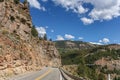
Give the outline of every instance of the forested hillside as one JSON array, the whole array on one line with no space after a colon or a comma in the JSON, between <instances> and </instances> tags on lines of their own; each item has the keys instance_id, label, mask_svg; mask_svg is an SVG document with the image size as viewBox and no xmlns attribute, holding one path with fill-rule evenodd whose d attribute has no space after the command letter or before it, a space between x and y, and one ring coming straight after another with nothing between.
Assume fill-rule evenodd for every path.
<instances>
[{"instance_id":1,"label":"forested hillside","mask_svg":"<svg viewBox=\"0 0 120 80\"><path fill-rule=\"evenodd\" d=\"M116 79L120 77L120 64L119 66L120 62L120 45L115 44L109 45L95 45L88 43L84 42L72 41L73 42L69 41L58 41L57 43L56 41L56 46L61 54L61 57L63 66L68 66L66 67L65 68L71 72L77 72L73 74L75 74L79 76L81 76L91 80L105 80L107 79L107 75L110 74L111 74L112 78L114 78L114 80L118 80L120 79ZM68 68L67 67L69 66L67 65L74 65L72 66L77 65L77 70L75 71L71 71L75 69L71 69L76 67ZM71 42L71 44L75 44L74 45L74 46L72 45L72 47L66 43ZM84 43L84 49L83 46L74 47L76 45L83 45Z\"/></svg>"}]
</instances>

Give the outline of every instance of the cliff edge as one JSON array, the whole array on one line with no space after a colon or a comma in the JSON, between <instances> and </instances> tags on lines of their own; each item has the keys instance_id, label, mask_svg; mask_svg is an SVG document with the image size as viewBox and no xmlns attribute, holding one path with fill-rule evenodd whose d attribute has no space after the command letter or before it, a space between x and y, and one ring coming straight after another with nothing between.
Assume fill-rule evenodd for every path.
<instances>
[{"instance_id":1,"label":"cliff edge","mask_svg":"<svg viewBox=\"0 0 120 80\"><path fill-rule=\"evenodd\" d=\"M16 0L0 0L0 80L4 80L6 77L23 73L29 71L39 70L43 68L45 66L51 66L58 67L61 65L61 61L60 56L55 46L55 44L49 41L41 40L40 41L38 37L34 37L31 32L33 24L32 25L31 17L29 11L28 3L24 3L16 2Z\"/></svg>"}]
</instances>

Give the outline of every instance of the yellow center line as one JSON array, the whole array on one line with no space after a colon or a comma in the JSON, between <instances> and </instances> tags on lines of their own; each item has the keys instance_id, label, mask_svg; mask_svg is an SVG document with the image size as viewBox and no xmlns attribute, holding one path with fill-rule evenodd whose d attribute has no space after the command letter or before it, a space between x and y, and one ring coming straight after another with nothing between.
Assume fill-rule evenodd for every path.
<instances>
[{"instance_id":1,"label":"yellow center line","mask_svg":"<svg viewBox=\"0 0 120 80\"><path fill-rule=\"evenodd\" d=\"M40 80L49 74L52 70L50 68L48 71L39 77L34 80Z\"/></svg>"}]
</instances>

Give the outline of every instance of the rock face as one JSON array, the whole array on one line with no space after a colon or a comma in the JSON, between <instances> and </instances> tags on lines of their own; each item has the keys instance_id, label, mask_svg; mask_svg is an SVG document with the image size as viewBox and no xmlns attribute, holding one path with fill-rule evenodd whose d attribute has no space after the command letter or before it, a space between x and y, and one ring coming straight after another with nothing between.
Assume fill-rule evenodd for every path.
<instances>
[{"instance_id":1,"label":"rock face","mask_svg":"<svg viewBox=\"0 0 120 80\"><path fill-rule=\"evenodd\" d=\"M28 3L22 4L24 3L19 3L17 4L13 1L15 0L1 0L0 3L0 80L4 80L4 78L9 76L23 73L29 71L39 70L45 66L52 66L59 67L61 64L60 56L56 48L55 47L54 43L53 43L49 41L41 40L40 41L38 37L33 37L31 34L32 24L31 17L29 13Z\"/></svg>"},{"instance_id":2,"label":"rock face","mask_svg":"<svg viewBox=\"0 0 120 80\"><path fill-rule=\"evenodd\" d=\"M15 4L14 0L5 0L2 2L0 2L0 24L3 30L7 30L9 33L13 33L13 32L20 36L20 38L24 40L29 39L32 26L31 18L29 12L28 6L26 2L26 4L19 3L21 4Z\"/></svg>"},{"instance_id":3,"label":"rock face","mask_svg":"<svg viewBox=\"0 0 120 80\"><path fill-rule=\"evenodd\" d=\"M107 66L108 70L112 70L117 69L115 70L120 70L120 60L108 60L104 58L98 60L94 63L97 65L101 65L102 67Z\"/></svg>"}]
</instances>

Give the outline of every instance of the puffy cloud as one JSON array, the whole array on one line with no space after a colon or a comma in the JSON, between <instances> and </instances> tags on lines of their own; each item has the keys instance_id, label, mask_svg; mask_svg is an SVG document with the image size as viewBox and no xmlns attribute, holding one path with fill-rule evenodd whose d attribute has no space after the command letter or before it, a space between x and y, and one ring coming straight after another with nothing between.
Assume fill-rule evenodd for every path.
<instances>
[{"instance_id":1,"label":"puffy cloud","mask_svg":"<svg viewBox=\"0 0 120 80\"><path fill-rule=\"evenodd\" d=\"M43 38L46 33L46 29L43 27L36 27L36 29L38 32L38 36Z\"/></svg>"},{"instance_id":2,"label":"puffy cloud","mask_svg":"<svg viewBox=\"0 0 120 80\"><path fill-rule=\"evenodd\" d=\"M76 38L74 36L69 34L65 34L64 37L60 35L57 35L57 39L55 40L66 40L63 38L70 39L68 40L73 39Z\"/></svg>"},{"instance_id":3,"label":"puffy cloud","mask_svg":"<svg viewBox=\"0 0 120 80\"><path fill-rule=\"evenodd\" d=\"M90 24L97 20L103 21L104 20L110 20L112 19L120 16L120 0L52 0L56 5L60 5L66 9L68 12L68 10L72 10L73 12L79 14L77 15L83 14L87 15L79 20L81 20L84 24ZM45 7L41 6L41 5L38 0L28 0L28 1L30 4L30 6L41 10L46 11ZM84 6L82 5L86 3L91 3L89 4L93 5L93 8L86 7L82 7ZM47 2L49 0L42 0L43 2ZM90 18L86 18L86 16L89 17ZM87 11L90 10L89 12ZM89 13L86 13L87 12Z\"/></svg>"},{"instance_id":4,"label":"puffy cloud","mask_svg":"<svg viewBox=\"0 0 120 80\"><path fill-rule=\"evenodd\" d=\"M75 13L80 14L78 15L83 14L85 14L85 17L82 18L81 17L81 21L85 24L90 24L97 20L101 21L106 20L110 20L112 19L120 16L120 0L52 0L56 5L60 5L65 8L67 9L65 10L71 10ZM84 5L85 3L89 3L94 6L92 7L94 8L92 8L86 7L88 8L83 7L83 3ZM90 19L86 18L86 17L90 17L88 18ZM90 10L89 12L87 11Z\"/></svg>"},{"instance_id":5,"label":"puffy cloud","mask_svg":"<svg viewBox=\"0 0 120 80\"><path fill-rule=\"evenodd\" d=\"M98 41L101 43L105 43L105 44L110 42L111 41L107 38L103 38L103 39Z\"/></svg>"},{"instance_id":6,"label":"puffy cloud","mask_svg":"<svg viewBox=\"0 0 120 80\"><path fill-rule=\"evenodd\" d=\"M65 38L68 39L74 39L75 37L74 36L69 34L65 34Z\"/></svg>"},{"instance_id":7,"label":"puffy cloud","mask_svg":"<svg viewBox=\"0 0 120 80\"><path fill-rule=\"evenodd\" d=\"M103 41L105 43L107 43L111 41L107 38L104 38Z\"/></svg>"},{"instance_id":8,"label":"puffy cloud","mask_svg":"<svg viewBox=\"0 0 120 80\"><path fill-rule=\"evenodd\" d=\"M104 41L100 40L99 40L100 43Z\"/></svg>"},{"instance_id":9,"label":"puffy cloud","mask_svg":"<svg viewBox=\"0 0 120 80\"><path fill-rule=\"evenodd\" d=\"M65 8L67 9L65 10L71 10L76 13L80 14L84 13L88 11L88 9L85 9L82 5L82 4L81 0L52 0L55 4L60 5Z\"/></svg>"},{"instance_id":10,"label":"puffy cloud","mask_svg":"<svg viewBox=\"0 0 120 80\"><path fill-rule=\"evenodd\" d=\"M38 0L28 0L29 3L31 7L33 7L41 10L46 11L45 7L42 7L40 3L39 4Z\"/></svg>"},{"instance_id":11,"label":"puffy cloud","mask_svg":"<svg viewBox=\"0 0 120 80\"><path fill-rule=\"evenodd\" d=\"M81 21L86 25L90 24L94 22L92 19L89 19L85 17L84 17L80 19L82 20Z\"/></svg>"},{"instance_id":12,"label":"puffy cloud","mask_svg":"<svg viewBox=\"0 0 120 80\"><path fill-rule=\"evenodd\" d=\"M57 35L57 39L55 40L64 40L64 39L61 35Z\"/></svg>"},{"instance_id":13,"label":"puffy cloud","mask_svg":"<svg viewBox=\"0 0 120 80\"><path fill-rule=\"evenodd\" d=\"M96 0L98 1L94 0L84 0L89 3L90 3L95 7L93 9L89 14L90 17L95 20L110 20L114 18L115 17L116 17L120 16L120 0Z\"/></svg>"}]
</instances>

